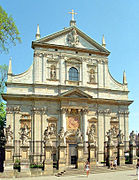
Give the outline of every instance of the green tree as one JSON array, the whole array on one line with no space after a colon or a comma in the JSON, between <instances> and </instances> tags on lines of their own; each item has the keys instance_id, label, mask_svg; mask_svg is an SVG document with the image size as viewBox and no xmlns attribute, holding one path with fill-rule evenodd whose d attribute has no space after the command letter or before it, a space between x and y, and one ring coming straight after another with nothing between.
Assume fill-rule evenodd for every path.
<instances>
[{"instance_id":1,"label":"green tree","mask_svg":"<svg viewBox=\"0 0 139 180\"><path fill-rule=\"evenodd\" d=\"M6 107L3 101L2 100L1 94L4 92L5 87L5 83L7 79L8 66L4 64L5 65L0 65L0 128L4 126L6 119Z\"/></svg>"},{"instance_id":2,"label":"green tree","mask_svg":"<svg viewBox=\"0 0 139 180\"><path fill-rule=\"evenodd\" d=\"M21 42L21 40L19 36L19 32L13 20L12 16L7 17L9 16L8 15L2 7L0 5L0 53L4 52L8 52L8 49L11 44L14 45L16 45L16 41Z\"/></svg>"}]
</instances>

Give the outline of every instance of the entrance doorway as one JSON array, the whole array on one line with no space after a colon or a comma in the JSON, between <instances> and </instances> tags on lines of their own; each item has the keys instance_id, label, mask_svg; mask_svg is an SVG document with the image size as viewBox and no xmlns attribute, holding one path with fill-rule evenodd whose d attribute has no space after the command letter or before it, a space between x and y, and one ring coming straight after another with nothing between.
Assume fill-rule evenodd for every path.
<instances>
[{"instance_id":1,"label":"entrance doorway","mask_svg":"<svg viewBox=\"0 0 139 180\"><path fill-rule=\"evenodd\" d=\"M76 146L78 145L74 144L69 144L69 165L76 165L77 159L77 150Z\"/></svg>"}]
</instances>

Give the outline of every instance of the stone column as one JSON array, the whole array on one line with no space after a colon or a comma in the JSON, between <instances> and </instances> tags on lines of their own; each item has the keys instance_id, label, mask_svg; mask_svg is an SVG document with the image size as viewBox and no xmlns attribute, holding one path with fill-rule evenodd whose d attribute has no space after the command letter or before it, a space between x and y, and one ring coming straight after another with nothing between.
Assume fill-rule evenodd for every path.
<instances>
[{"instance_id":1,"label":"stone column","mask_svg":"<svg viewBox=\"0 0 139 180\"><path fill-rule=\"evenodd\" d=\"M97 111L98 117L98 134L97 132L98 140L98 162L100 162L104 161L104 111L103 110L99 110Z\"/></svg>"},{"instance_id":2,"label":"stone column","mask_svg":"<svg viewBox=\"0 0 139 180\"><path fill-rule=\"evenodd\" d=\"M60 144L58 148L58 167L59 171L64 171L66 168L66 145L64 143L60 143Z\"/></svg>"},{"instance_id":3,"label":"stone column","mask_svg":"<svg viewBox=\"0 0 139 180\"><path fill-rule=\"evenodd\" d=\"M48 175L52 175L53 173L53 167L52 152L52 144L48 142L47 144L46 142L45 149L45 155L44 170L44 174Z\"/></svg>"},{"instance_id":4,"label":"stone column","mask_svg":"<svg viewBox=\"0 0 139 180\"><path fill-rule=\"evenodd\" d=\"M84 159L83 146L83 144L82 143L78 143L77 146L77 168L79 169L83 169L85 164Z\"/></svg>"},{"instance_id":5,"label":"stone column","mask_svg":"<svg viewBox=\"0 0 139 180\"><path fill-rule=\"evenodd\" d=\"M128 123L129 119L128 121L129 112L127 111L125 111L125 115L124 124L125 130L124 128L124 133L125 137L124 135L125 143L125 151L128 151L129 149L129 130Z\"/></svg>"},{"instance_id":6,"label":"stone column","mask_svg":"<svg viewBox=\"0 0 139 180\"><path fill-rule=\"evenodd\" d=\"M13 130L14 134L14 140L19 140L19 132L21 127L20 122L20 118L21 116L20 111L20 107L19 106L15 106L13 109L14 114L13 118L14 116L14 123L13 128L14 132Z\"/></svg>"},{"instance_id":7,"label":"stone column","mask_svg":"<svg viewBox=\"0 0 139 180\"><path fill-rule=\"evenodd\" d=\"M83 137L84 152L84 158L87 159L88 157L88 148L87 150L88 144L88 137L87 133L88 123L87 115L88 111L89 110L85 109L83 111L83 119L82 123Z\"/></svg>"},{"instance_id":8,"label":"stone column","mask_svg":"<svg viewBox=\"0 0 139 180\"><path fill-rule=\"evenodd\" d=\"M124 112L123 111L119 111L118 113L119 121L119 128L123 133L125 132L124 127ZM125 135L126 134L124 134L124 135Z\"/></svg>"},{"instance_id":9,"label":"stone column","mask_svg":"<svg viewBox=\"0 0 139 180\"><path fill-rule=\"evenodd\" d=\"M95 165L96 165L96 145L95 147L94 143L90 143L88 148L89 152L90 165L91 167Z\"/></svg>"},{"instance_id":10,"label":"stone column","mask_svg":"<svg viewBox=\"0 0 139 180\"><path fill-rule=\"evenodd\" d=\"M125 165L125 161L124 148L124 144L119 144L118 147L118 165L122 165L120 166Z\"/></svg>"},{"instance_id":11,"label":"stone column","mask_svg":"<svg viewBox=\"0 0 139 180\"><path fill-rule=\"evenodd\" d=\"M42 60L41 57L42 59L42 54L38 52L34 52L34 57L33 66L34 82L37 83L41 81L42 74L42 70L41 67L42 69L41 62L42 64Z\"/></svg>"},{"instance_id":12,"label":"stone column","mask_svg":"<svg viewBox=\"0 0 139 180\"><path fill-rule=\"evenodd\" d=\"M62 111L61 117L62 115L61 127L65 128L64 129L64 131L65 133L67 128L65 127L67 126L66 119L66 109L62 108L61 113Z\"/></svg>"},{"instance_id":13,"label":"stone column","mask_svg":"<svg viewBox=\"0 0 139 180\"><path fill-rule=\"evenodd\" d=\"M135 144L130 144L129 149L129 153L130 163L136 165L137 161L136 150L137 148Z\"/></svg>"}]
</instances>

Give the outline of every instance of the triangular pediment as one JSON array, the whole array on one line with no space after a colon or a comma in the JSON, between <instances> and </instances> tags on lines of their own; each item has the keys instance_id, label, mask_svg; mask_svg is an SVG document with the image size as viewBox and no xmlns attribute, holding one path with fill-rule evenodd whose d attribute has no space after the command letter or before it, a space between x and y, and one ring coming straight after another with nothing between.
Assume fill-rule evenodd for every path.
<instances>
[{"instance_id":1,"label":"triangular pediment","mask_svg":"<svg viewBox=\"0 0 139 180\"><path fill-rule=\"evenodd\" d=\"M61 46L65 47L78 48L82 49L91 50L99 52L101 52L109 54L110 52L99 44L84 33L75 26L70 26L72 27L66 28L63 30L55 33L51 35L49 35L43 38L39 39L35 41L32 42L35 43L40 43L44 45L45 44L56 45L61 47Z\"/></svg>"},{"instance_id":2,"label":"triangular pediment","mask_svg":"<svg viewBox=\"0 0 139 180\"><path fill-rule=\"evenodd\" d=\"M91 98L93 97L88 94L76 88L77 89L73 89L65 92L61 94L61 97L65 97L74 98Z\"/></svg>"}]
</instances>

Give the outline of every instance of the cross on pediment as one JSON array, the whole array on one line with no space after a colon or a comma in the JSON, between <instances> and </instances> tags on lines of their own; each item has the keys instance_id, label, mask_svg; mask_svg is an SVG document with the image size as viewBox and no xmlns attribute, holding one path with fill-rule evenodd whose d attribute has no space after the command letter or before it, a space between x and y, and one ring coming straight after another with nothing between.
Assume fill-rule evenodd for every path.
<instances>
[{"instance_id":1,"label":"cross on pediment","mask_svg":"<svg viewBox=\"0 0 139 180\"><path fill-rule=\"evenodd\" d=\"M74 21L74 15L78 14L75 12L74 12L73 8L71 13L70 11L69 14L72 14L72 21Z\"/></svg>"}]
</instances>

